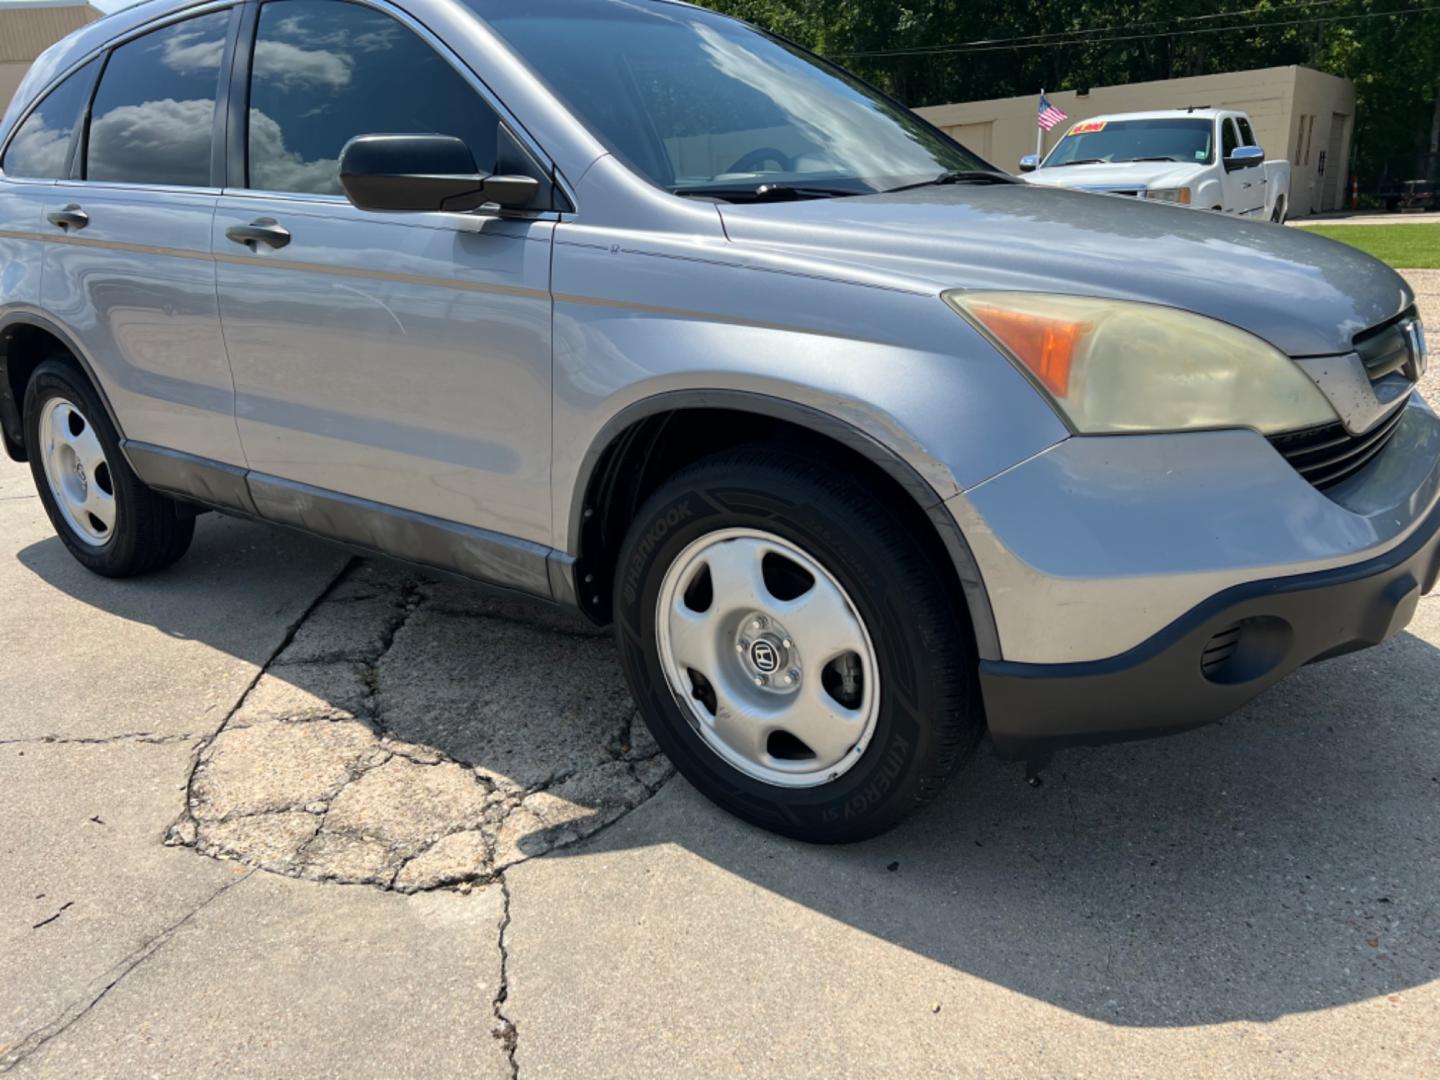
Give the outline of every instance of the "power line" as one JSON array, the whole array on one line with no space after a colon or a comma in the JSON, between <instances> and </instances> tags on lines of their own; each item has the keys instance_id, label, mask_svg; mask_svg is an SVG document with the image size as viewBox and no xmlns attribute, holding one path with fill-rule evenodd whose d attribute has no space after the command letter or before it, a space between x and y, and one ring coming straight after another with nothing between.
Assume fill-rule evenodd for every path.
<instances>
[{"instance_id":1,"label":"power line","mask_svg":"<svg viewBox=\"0 0 1440 1080\"><path fill-rule=\"evenodd\" d=\"M1022 39L982 39L972 42L906 49L850 52L833 54L836 58L887 58L971 53L1076 46L1157 38L1168 38L1297 26L1311 26L1440 11L1440 4L1394 10L1260 23L1240 23L1223 26L1133 34L1114 34L1115 27L1094 31L1077 31L1073 34L1094 33L1112 35L1086 37L1074 36L1052 41L1026 41Z\"/></svg>"},{"instance_id":2,"label":"power line","mask_svg":"<svg viewBox=\"0 0 1440 1080\"><path fill-rule=\"evenodd\" d=\"M1148 26L1163 26L1233 17L1264 12L1282 14L1298 9L1332 5L1346 0L1302 0L1280 7L1266 6L1200 15L1183 16L1129 23L1124 27L1094 27L1020 35L1004 38L988 38L930 47L909 47L840 54L844 55L883 56L909 53L921 48L965 48L1034 41L1042 39L1059 38L1069 41L1080 35L1101 35Z\"/></svg>"}]
</instances>

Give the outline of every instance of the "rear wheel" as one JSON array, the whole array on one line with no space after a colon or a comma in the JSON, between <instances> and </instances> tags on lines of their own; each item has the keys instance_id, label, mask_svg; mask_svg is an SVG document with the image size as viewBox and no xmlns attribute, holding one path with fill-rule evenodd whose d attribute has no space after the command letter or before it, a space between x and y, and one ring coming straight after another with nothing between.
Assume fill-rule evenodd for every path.
<instances>
[{"instance_id":1,"label":"rear wheel","mask_svg":"<svg viewBox=\"0 0 1440 1080\"><path fill-rule=\"evenodd\" d=\"M27 453L37 491L59 537L75 558L93 572L112 577L125 577L159 569L178 560L188 548L193 535L194 516L173 501L150 490L135 475L119 450L119 440L96 393L70 360L54 358L37 366L25 394L24 417Z\"/></svg>"},{"instance_id":2,"label":"rear wheel","mask_svg":"<svg viewBox=\"0 0 1440 1080\"><path fill-rule=\"evenodd\" d=\"M739 816L782 834L819 842L854 841L886 830L933 796L973 748L983 728L968 621L932 552L871 487L808 457L756 448L718 455L679 473L652 496L636 517L622 551L616 588L617 631L627 676L652 732L680 771L708 797Z\"/></svg>"}]
</instances>

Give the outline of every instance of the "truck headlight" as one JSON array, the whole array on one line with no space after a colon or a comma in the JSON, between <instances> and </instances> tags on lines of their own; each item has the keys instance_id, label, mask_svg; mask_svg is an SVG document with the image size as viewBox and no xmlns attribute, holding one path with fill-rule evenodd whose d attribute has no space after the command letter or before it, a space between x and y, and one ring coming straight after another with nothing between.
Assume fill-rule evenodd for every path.
<instances>
[{"instance_id":1,"label":"truck headlight","mask_svg":"<svg viewBox=\"0 0 1440 1080\"><path fill-rule=\"evenodd\" d=\"M1314 382L1284 354L1258 337L1214 319L1161 305L1053 294L954 290L943 298L979 329L1047 395L1077 433L1102 434L1213 429L1247 427L1268 435L1336 422L1338 415Z\"/></svg>"},{"instance_id":2,"label":"truck headlight","mask_svg":"<svg viewBox=\"0 0 1440 1080\"><path fill-rule=\"evenodd\" d=\"M1144 197L1148 199L1186 205L1191 204L1191 189L1187 187L1178 187L1174 188L1165 188L1147 189L1144 193Z\"/></svg>"}]
</instances>

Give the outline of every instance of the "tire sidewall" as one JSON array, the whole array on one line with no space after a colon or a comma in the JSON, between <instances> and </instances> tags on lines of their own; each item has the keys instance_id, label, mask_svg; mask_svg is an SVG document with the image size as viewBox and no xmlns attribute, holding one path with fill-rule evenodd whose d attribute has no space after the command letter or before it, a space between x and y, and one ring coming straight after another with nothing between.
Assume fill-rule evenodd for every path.
<instances>
[{"instance_id":1,"label":"tire sidewall","mask_svg":"<svg viewBox=\"0 0 1440 1080\"><path fill-rule=\"evenodd\" d=\"M24 401L24 427L27 454L37 492L57 534L73 556L88 568L103 573L112 562L125 555L130 529L129 469L120 453L118 441L104 408L84 380L73 375L65 363L51 360L41 364L29 380ZM44 404L56 397L65 398L83 411L85 419L94 429L106 456L116 503L116 520L110 536L103 545L92 545L79 537L59 506L46 475L39 423Z\"/></svg>"},{"instance_id":2,"label":"tire sidewall","mask_svg":"<svg viewBox=\"0 0 1440 1080\"><path fill-rule=\"evenodd\" d=\"M926 720L940 703L918 659L932 651L906 607L904 590L896 590L873 553L855 535L854 524L806 499L793 485L729 481L670 493L662 491L641 510L620 558L615 599L617 630L627 676L658 742L681 772L737 815L777 832L823 840L857 839L885 830L915 807L933 752L934 726ZM825 567L844 586L868 628L880 670L880 706L875 729L861 759L834 781L807 788L779 788L747 776L727 763L692 730L688 707L676 700L660 660L657 640L658 594L667 569L692 542L714 531L735 527L766 530L798 546Z\"/></svg>"}]
</instances>

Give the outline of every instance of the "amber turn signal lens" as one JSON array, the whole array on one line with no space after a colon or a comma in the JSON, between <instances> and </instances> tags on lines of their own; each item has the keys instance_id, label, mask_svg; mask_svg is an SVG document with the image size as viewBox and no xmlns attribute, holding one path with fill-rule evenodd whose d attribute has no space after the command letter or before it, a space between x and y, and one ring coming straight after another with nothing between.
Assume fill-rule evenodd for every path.
<instances>
[{"instance_id":1,"label":"amber turn signal lens","mask_svg":"<svg viewBox=\"0 0 1440 1080\"><path fill-rule=\"evenodd\" d=\"M1068 396L1072 366L1078 345L1090 328L1090 324L976 303L968 307L972 316L1032 372L1051 393L1060 398Z\"/></svg>"}]
</instances>

